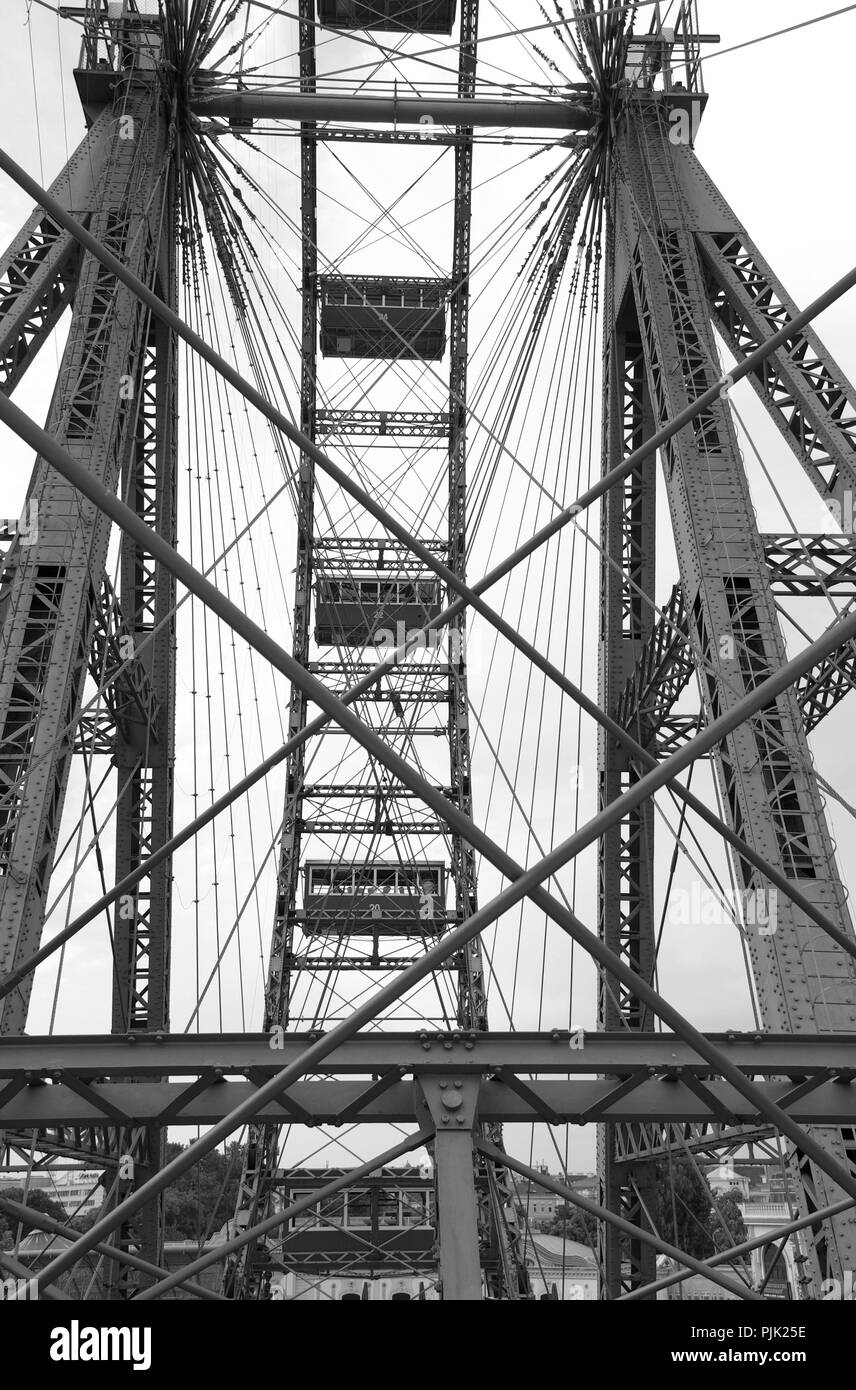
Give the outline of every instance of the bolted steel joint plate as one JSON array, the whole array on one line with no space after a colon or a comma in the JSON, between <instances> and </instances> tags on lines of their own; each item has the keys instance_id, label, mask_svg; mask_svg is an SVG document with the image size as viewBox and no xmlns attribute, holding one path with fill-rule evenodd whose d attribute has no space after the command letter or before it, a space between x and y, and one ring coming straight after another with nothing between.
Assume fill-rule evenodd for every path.
<instances>
[{"instance_id":1,"label":"bolted steel joint plate","mask_svg":"<svg viewBox=\"0 0 856 1390\"><path fill-rule=\"evenodd\" d=\"M471 1131L475 1123L481 1077L457 1078L446 1076L420 1074L417 1078L418 1097L416 1104L418 1121L423 1124L429 1117L437 1132L450 1131Z\"/></svg>"}]
</instances>

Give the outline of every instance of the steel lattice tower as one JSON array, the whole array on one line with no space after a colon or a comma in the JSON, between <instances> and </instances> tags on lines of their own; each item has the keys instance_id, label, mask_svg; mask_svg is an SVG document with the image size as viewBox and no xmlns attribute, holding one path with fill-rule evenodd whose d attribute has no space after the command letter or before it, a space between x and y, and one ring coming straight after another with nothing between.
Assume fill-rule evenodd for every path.
<instances>
[{"instance_id":1,"label":"steel lattice tower","mask_svg":"<svg viewBox=\"0 0 856 1390\"><path fill-rule=\"evenodd\" d=\"M89 131L48 191L0 152L0 164L39 204L0 262L0 418L38 451L25 506L38 528L11 541L0 583L0 1129L4 1152L84 1160L111 1175L110 1196L94 1228L38 1271L44 1287L96 1246L106 1260L105 1297L158 1297L178 1283L203 1297L270 1298L272 1272L408 1272L435 1279L446 1300L533 1298L513 1184L517 1174L598 1217L600 1297L652 1296L657 1251L680 1257L653 1222L663 1158L675 1147L709 1161L755 1141L784 1140L799 1204L801 1298L856 1264L856 1115L851 1057L856 1024L856 936L807 736L853 686L856 619L849 612L790 660L776 596L856 592L853 538L759 533L730 392L744 375L832 515L842 516L856 485L856 394L811 327L815 314L856 282L856 272L801 314L698 161L692 139L704 108L697 6L684 0L670 29L655 4L647 33L633 26L634 8L578 3L553 26L585 79L531 99L479 86L479 0L298 1L295 81L283 91L252 80L240 38L238 80L217 53L241 18L241 3L88 4L77 80ZM602 310L600 478L486 576L472 579L467 436L477 415L469 391L475 133L498 128L547 132L568 163L531 269L533 342L553 303L585 286ZM294 451L295 546L290 647L177 550L181 340ZM260 1033L170 1032L174 852L278 765L285 784ZM487 834L474 785L467 637L469 608L598 724L598 814L531 862ZM702 1036L659 991L654 792L665 786L726 843L741 903L776 904L775 928L744 932L760 1026L757 1035ZM174 825L179 587L290 682L283 744L179 833ZM215 341L180 318L180 284L222 276L245 347L251 336L249 280L269 273L250 245L262 185L239 161L262 122L292 126L299 152L297 374L293 420L252 354L253 386ZM381 238L371 274L326 254L318 154L362 144L382 155L392 145L451 150L448 238L417 272L399 270ZM599 696L590 700L490 598L490 587L599 502ZM525 898L597 960L599 1029L490 1027L484 930ZM72 766L109 756L115 777L113 880L97 903L48 940L45 930ZM105 909L111 917L111 1035L100 1039L26 1036L34 969ZM220 1246L169 1277L163 1267L163 1192L204 1153L246 1126L237 1208ZM350 91L326 77L320 31L342 46L448 38L456 61L445 87ZM508 1126L599 1124L597 1204L512 1157ZM291 1127L394 1125L398 1142L340 1175L311 1173L288 1158ZM10 398L67 310L71 321L44 432ZM598 848L598 931L590 933L563 892L545 887L590 844ZM658 472L680 580L658 609ZM676 779L701 756L711 758L719 792L712 808ZM372 487L359 455L392 442L404 462ZM359 1235L339 1244L346 1202L373 1204ZM202 1128L197 1145L166 1161L169 1126ZM407 1194L425 1190L426 1235L408 1230ZM389 1166L422 1148L432 1159L431 1180ZM479 856L504 879L493 902L477 892ZM316 775L316 752L336 735L346 752ZM329 1241L300 1234L307 1210L332 1230ZM192 1282L210 1264L222 1266L221 1294ZM386 1244L377 1214L381 1201L398 1203ZM697 714L676 708L693 680L701 693ZM684 1254L685 1263L733 1289L727 1276ZM413 1027L415 987L432 990ZM407 388L391 406L384 374ZM737 365L723 372L720 342Z\"/></svg>"}]
</instances>

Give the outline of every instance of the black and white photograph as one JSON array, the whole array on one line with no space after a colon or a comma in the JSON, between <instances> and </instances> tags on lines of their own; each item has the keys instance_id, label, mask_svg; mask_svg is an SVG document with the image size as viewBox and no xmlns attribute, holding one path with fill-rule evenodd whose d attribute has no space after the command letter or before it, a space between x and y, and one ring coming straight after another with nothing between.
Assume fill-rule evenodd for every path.
<instances>
[{"instance_id":1,"label":"black and white photograph","mask_svg":"<svg viewBox=\"0 0 856 1390\"><path fill-rule=\"evenodd\" d=\"M797 1366L818 1378L847 1351L850 1310L856 1275L856 175L856 4L806 0L2 0L0 7L0 952L0 1379L24 1372L59 1385L123 1376L300 1374L287 1303L559 1301L593 1366L632 1355L635 1369L692 1378L697 1365ZM311 1346L352 1375L358 1352L313 1323ZM449 1324L457 1377L473 1325Z\"/></svg>"}]
</instances>

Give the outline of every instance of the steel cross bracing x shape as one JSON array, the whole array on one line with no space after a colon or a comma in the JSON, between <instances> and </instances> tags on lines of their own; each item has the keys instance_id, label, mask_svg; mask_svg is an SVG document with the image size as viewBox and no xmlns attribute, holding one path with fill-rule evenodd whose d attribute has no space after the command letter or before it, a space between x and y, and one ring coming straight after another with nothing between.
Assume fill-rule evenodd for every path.
<instances>
[{"instance_id":1,"label":"steel cross bracing x shape","mask_svg":"<svg viewBox=\"0 0 856 1390\"><path fill-rule=\"evenodd\" d=\"M305 1209L353 1182L357 1177L370 1172L390 1160L387 1154L329 1183L268 1218L252 1230L242 1233L139 1295L139 1301L149 1301L216 1262L255 1239L276 1229ZM658 1251L687 1264L692 1271L705 1275L715 1283L744 1299L757 1302L762 1296L722 1275L708 1264L684 1253L654 1234L644 1231L617 1215L573 1194L573 1203L650 1245ZM478 1139L475 1147L492 1161L529 1177L535 1177L527 1167L508 1157L501 1149L487 1141ZM423 1130L390 1153L397 1155L417 1146L431 1136L431 1130ZM539 1174L539 1184L564 1195L570 1190Z\"/></svg>"},{"instance_id":2,"label":"steel cross bracing x shape","mask_svg":"<svg viewBox=\"0 0 856 1390\"><path fill-rule=\"evenodd\" d=\"M668 1255L682 1264L690 1271L703 1275L719 1286L747 1301L759 1301L763 1298L759 1293L720 1274L712 1263L698 1260L664 1241L653 1233L635 1225L619 1215L573 1191L570 1187L546 1174L540 1174L524 1163L501 1152L480 1140L476 1146L484 1153L528 1180L564 1199L588 1214L651 1247L654 1251Z\"/></svg>"},{"instance_id":3,"label":"steel cross bracing x shape","mask_svg":"<svg viewBox=\"0 0 856 1390\"><path fill-rule=\"evenodd\" d=\"M462 946L527 894L610 972L636 992L649 1008L696 1048L756 1108L849 1194L856 1196L856 1179L737 1069L674 1008L592 934L574 914L556 903L539 885L619 818L628 805L638 805L703 751L715 746L728 732L763 707L836 642L856 632L856 614L840 622L834 630L757 687L676 756L639 780L635 787L532 868L523 870L368 730L351 712L120 501L89 476L59 445L9 401L1 399L0 417L85 495L145 547L150 554L285 675L302 686L313 699L454 828L464 835L512 882L489 904L447 935L391 983L383 987L354 1010L353 1015L309 1047L295 1063L287 1067L131 1195L42 1271L38 1280L49 1282L220 1142L348 1037L427 975L443 959ZM840 284L839 293L856 281L855 271Z\"/></svg>"},{"instance_id":4,"label":"steel cross bracing x shape","mask_svg":"<svg viewBox=\"0 0 856 1390\"><path fill-rule=\"evenodd\" d=\"M842 1214L854 1207L852 1202L842 1201L817 1210L808 1215L794 1219L760 1236L748 1240L708 1258L706 1262L707 1271L722 1264L729 1264L756 1249L777 1244L791 1235ZM656 1294L660 1290L682 1282L691 1275L691 1269L677 1271L619 1296L616 1301L633 1301Z\"/></svg>"},{"instance_id":5,"label":"steel cross bracing x shape","mask_svg":"<svg viewBox=\"0 0 856 1390\"><path fill-rule=\"evenodd\" d=\"M696 716L670 718L671 710L696 669L690 640L689 624L680 584L676 584L656 621L622 693L616 716L618 724L632 729L641 718L643 728L662 733L665 725L670 744L689 736L697 724ZM856 548L851 540L823 534L809 535L790 534L763 537L773 592L793 597L852 596L856 595ZM802 678L795 688L808 732L856 685L856 652L847 643Z\"/></svg>"},{"instance_id":6,"label":"steel cross bracing x shape","mask_svg":"<svg viewBox=\"0 0 856 1390\"><path fill-rule=\"evenodd\" d=\"M663 757L677 748L699 728L699 714L672 714L671 710L695 670L688 620L679 584L675 586L662 616L657 622L624 689L616 719L620 728L641 728L657 734L657 750ZM843 641L841 646L804 674L795 685L796 698L809 734L856 686L856 645ZM675 795L682 796L681 788L674 787ZM856 578L856 566L849 572ZM706 823L714 824L710 814Z\"/></svg>"},{"instance_id":7,"label":"steel cross bracing x shape","mask_svg":"<svg viewBox=\"0 0 856 1390\"><path fill-rule=\"evenodd\" d=\"M4 403L3 410L4 417L13 424L15 429L31 442L36 441L36 447L45 446L44 452L51 462L67 475L71 472L74 476L75 485L97 502L103 509L128 530L137 535L141 542L159 559L174 571L178 577L200 596L206 596L206 602L229 621L239 630L243 627L245 634L252 628L254 633L254 643L265 655L269 655L268 646L275 655L272 659L280 658L277 663L283 671L295 680L302 678L308 682L307 687L322 706L322 708L326 708L342 723L351 718L347 714L346 709L325 692L321 695L322 688L317 688L319 683L314 681L304 673L290 669L292 665L285 653L279 652L275 648L275 644L270 644L270 639L251 625L247 626L245 617L223 600L221 596L207 582L201 581L199 576L181 561L181 557L175 555L170 546L166 546L142 524L135 533L135 528L139 526L138 519L127 512L124 506L115 499L103 495L103 489L93 488L89 478L81 476L82 470L76 470L73 461L64 456L63 450L57 448L44 433L30 423L10 404ZM655 789L655 784L660 785L673 773L678 762L683 767L699 752L702 745L711 746L728 731L727 721L717 721L706 734L689 745L688 755L683 761L684 755L668 763L666 774L661 771L644 778L637 789L628 796L636 799L636 803L640 802ZM787 688L800 669L800 662L788 664L782 672L757 689L747 701L731 712L731 718L738 722L749 713L756 709L763 708L763 703L774 697L780 689ZM566 919L563 923L567 930L571 929L571 934L580 933L579 940L585 940L586 934L584 927L571 915L557 911L548 895L543 895L541 890L536 890L536 901L542 901L548 903L548 909L551 916L556 916L557 920ZM553 871L549 863L560 863L561 850L568 858L581 847L586 835L578 835L569 842L541 865L535 867L542 876L546 876ZM657 1012L668 1019L681 1020L677 1025L682 1032L689 1027L681 1016L657 996L654 991L649 991L653 1008ZM704 404L711 403L717 394L716 389L712 388L710 392L706 394L710 399L700 398L700 402L687 410L664 431L660 431L660 436L666 436L681 427L687 419L692 417L693 410L701 408ZM523 874L518 883L504 894L504 902L512 901L516 901L528 891L529 884L534 876L536 870L529 870L528 874ZM432 967L420 961L420 965L415 966L413 972L406 972L396 983L395 991L391 997L395 998L414 978L414 972L420 977ZM486 924L484 919L489 916L485 909L458 931L462 931L467 939L468 935L477 933L482 924ZM405 764L400 767L391 766L407 784L414 785L422 790L420 777L413 781L409 770ZM605 487L610 485L611 478L607 478L586 493L586 499L593 500L593 495L598 495ZM830 293L830 297L835 297L835 293L842 293L844 289L852 285L856 278L856 274L848 277ZM827 645L824 649L823 639L814 645L809 650L811 656L821 655L830 648L830 642L827 638ZM489 848L485 851L493 861L504 860L504 856L497 855L495 847L483 837L480 844L486 844ZM359 721L353 721L354 735L365 743L370 736L360 725ZM619 973L624 969L618 960L611 958L611 952L606 952L606 959L601 960ZM443 954L454 948L456 932L442 942ZM503 908L502 894L491 907L491 921ZM598 817L587 830L592 839L601 829L597 821L602 821L604 817ZM442 817L447 820L451 819L449 806L443 805L436 808ZM382 996L385 991L379 991L371 1005L372 1010L382 1006ZM636 991L643 986L643 981L636 981L633 972L626 972L624 978L635 982ZM839 635L849 634L849 620L836 627ZM617 468L616 474L621 474L635 463L633 459L627 459L623 467ZM594 941L589 941L589 948L595 955L599 955L599 943ZM836 1170L835 1176L841 1176L845 1181L845 1187L849 1182L849 1176L839 1170L837 1165L833 1165ZM431 787L424 791L424 799L431 805L433 796ZM157 296L150 296L154 301L154 309L163 316L164 311L162 306L158 309ZM466 827L466 834L471 835L475 832L464 816L463 822ZM379 759L391 763L400 762L396 759L384 758L384 753L378 752ZM153 1183L149 1183L142 1192L149 1196L154 1189ZM825 1155L822 1149L818 1154L818 1163L823 1167ZM777 1123L785 1117L774 1109L773 1117ZM115 271L122 279L122 266L115 262ZM350 1030L355 1030L360 1025L352 1019L349 1023ZM774 350L775 344L774 339L766 344L766 350ZM658 442L656 438L649 442L649 449L656 448ZM297 436L297 441L303 444L303 440L298 431L293 431L293 436ZM136 1205L139 1199L139 1194L135 1194L131 1201ZM163 1174L157 1181L157 1187L163 1186ZM103 259L105 253L96 248L96 253ZM82 228L78 230L81 239L86 238ZM806 1148L807 1136L802 1136L803 1148ZM780 1124L783 1130L788 1134L789 1126ZM283 426L288 433L288 421L282 421ZM209 1146L205 1140L207 1147L211 1147L218 1141L214 1139ZM323 460L328 468L332 467L328 460ZM513 872L517 872L517 866L510 865ZM568 521L574 513L564 515ZM187 335L185 329L179 328L183 335ZM802 661L804 665L806 653L803 653ZM248 387L242 388L246 395ZM623 799L623 803L628 802L628 797ZM36 190L36 198L41 190ZM818 307L814 306L814 311L818 311ZM351 485L348 491L354 491ZM798 1129L795 1134L800 1134ZM831 300L827 298L827 303ZM325 456L320 456L322 460ZM694 1035L695 1030L691 1030Z\"/></svg>"},{"instance_id":8,"label":"steel cross bracing x shape","mask_svg":"<svg viewBox=\"0 0 856 1390\"><path fill-rule=\"evenodd\" d=\"M91 237L81 228L76 227L72 218L68 218L61 208L57 208L57 214L60 219L68 222L69 226L90 250L117 272L118 277L125 280L150 306L159 317L163 318L194 346L223 374L241 391L271 418L287 434L301 443L307 451L324 466L340 483L358 499L374 514L401 538L413 548L419 554L423 548L392 521L384 509L379 509L363 491L347 479L346 475L341 473L333 464L322 455L321 450L317 450L305 436L301 435L299 431L295 431L285 419L267 403L238 377L224 361L204 345L196 335L182 324L182 321L169 310L165 309L164 305L141 284L128 274L115 259L103 251ZM702 396L694 406L689 408L668 427L661 430L648 443L642 450L638 450L626 460L621 466L614 469L606 480L602 480L602 484L593 486L575 506L580 507L607 486L611 485L611 481L616 480L628 473L630 467L639 457L646 456L660 442L667 438L679 428L684 417L692 417L693 410L702 408L705 404L713 402L718 393L716 388L712 388ZM781 886L788 895L819 924L829 934L845 949L849 950L852 955L852 945L832 924L827 922L814 906L804 898L800 902L800 897L784 878L777 878L773 869L761 860L753 858L753 852L739 840L737 846L745 856L771 878L775 883ZM424 558L430 566L450 582L450 587L462 590L469 595L475 607L497 627L517 645L521 647L532 659L539 660L539 664L545 664L536 652L526 644L522 644L522 639L518 638L516 633L498 616L489 607L478 602L471 590L461 583L451 571L447 571L445 566L441 566L429 552L424 552ZM17 181L24 181L25 186L31 186L31 192L35 191L34 196L42 195L42 199L46 200L47 196L32 183L24 173L4 155L0 161L9 165ZM798 318L804 321L818 311L828 299L828 295L822 297ZM756 356L762 356L769 352L773 352L778 340L774 338L769 340ZM511 560L511 564L516 563L519 558L530 549L533 543L528 541L528 545L521 548ZM555 523L550 523L534 540L539 543L539 539L553 532ZM577 694L568 682L564 681L560 673L556 673L557 680L577 698ZM747 371L754 366L753 359L747 359L743 365L743 371ZM781 331L780 338L784 339L794 326L790 325ZM497 577L510 565L508 563L506 567L497 567L497 571L493 571ZM571 518L575 511L574 507L570 510L570 514L566 513L560 514L561 517ZM840 284L849 284L849 278L845 278L845 282ZM837 285L838 292L842 291ZM553 671L552 666L549 673ZM732 834L725 831L727 835Z\"/></svg>"},{"instance_id":9,"label":"steel cross bracing x shape","mask_svg":"<svg viewBox=\"0 0 856 1390\"><path fill-rule=\"evenodd\" d=\"M474 586L469 586L438 560L430 547L423 546L269 402L83 228L0 149L0 167L39 201L95 256L153 310L154 314L191 345L210 365L415 554L461 596L425 628L444 626L469 604L594 717L648 767L656 766L655 760L612 721L479 596L622 479L701 412L719 399L719 386L712 387L595 484ZM762 872L843 949L853 955L853 944L813 903L686 790L676 785L673 791L720 832L739 853ZM804 325L856 283L856 269L841 279L730 373L732 382L749 373ZM319 716L208 811L159 852L158 862L209 820L327 721ZM120 892L119 886L96 907L83 914L0 986L0 998L29 974L36 964L83 925ZM349 693L348 702L362 694L394 664L394 660L383 664ZM128 875L120 889L127 892L135 879Z\"/></svg>"},{"instance_id":10,"label":"steel cross bracing x shape","mask_svg":"<svg viewBox=\"0 0 856 1390\"><path fill-rule=\"evenodd\" d=\"M675 1273L619 1296L615 1301L628 1301L637 1300L689 1277L693 1271L702 1273L716 1283L723 1283L714 1272L719 1265L731 1262L754 1249L777 1241L781 1238L851 1209L854 1204L850 1201L842 1201L778 1227L775 1231L720 1252L704 1261L693 1262L682 1252L678 1252L677 1259L685 1268ZM516 1160L503 1157L508 1167L536 1185L561 1197L570 1204L602 1221L607 1221L651 1245L650 1233L645 1233L581 1195L565 1184ZM745 1299L753 1297L743 1285L723 1284ZM662 1249L662 1242L653 1248Z\"/></svg>"},{"instance_id":11,"label":"steel cross bracing x shape","mask_svg":"<svg viewBox=\"0 0 856 1390\"><path fill-rule=\"evenodd\" d=\"M0 1212L10 1217L16 1222L25 1221L28 1226L58 1236L66 1236L70 1228L37 1210L4 1197L0 1197ZM97 1245L92 1253L157 1278L169 1276L167 1271L116 1245ZM207 1301L227 1301L224 1296L195 1283L191 1280L183 1280L183 1285L187 1291Z\"/></svg>"},{"instance_id":12,"label":"steel cross bracing x shape","mask_svg":"<svg viewBox=\"0 0 856 1390\"><path fill-rule=\"evenodd\" d=\"M415 1111L413 1079L425 1073L480 1078L479 1114L490 1122L545 1120L549 1123L717 1124L757 1126L760 1113L711 1072L710 1064L674 1035L645 1033L485 1033L463 1030L450 1033L362 1034L336 1048L317 1066L315 1078L271 1099L258 1118L270 1123L280 1118L321 1124L413 1122ZM0 1040L0 1127L6 1130L122 1124L212 1124L296 1059L313 1041L314 1034L287 1034L272 1048L269 1034L254 1035L130 1035L126 1038L56 1037ZM725 1034L708 1037L746 1077L765 1078L759 1089L793 1117L807 1123L852 1123L856 1112L852 1039L822 1035ZM165 1076L196 1079L164 1081Z\"/></svg>"},{"instance_id":13,"label":"steel cross bracing x shape","mask_svg":"<svg viewBox=\"0 0 856 1390\"><path fill-rule=\"evenodd\" d=\"M59 220L67 222L76 236L151 305L155 312L194 346L249 399L255 403L287 434L305 446L311 444L235 373L193 333L149 291L102 248L59 207L53 209ZM640 450L631 455L605 479L588 490L574 507L563 513L520 549L510 561L493 572L492 582L562 525L615 481L626 475L641 457L645 456L679 429L692 416L694 411L712 403L718 392L712 387L691 407L684 411L668 426L663 428ZM539 659L539 655L519 638L515 632L486 605L480 603L475 594L426 551L424 557L429 566L449 581L450 586L468 595L476 608L533 659ZM423 549L399 527L319 451L313 446L306 450L349 491L418 553ZM853 282L853 276L846 278L800 315L795 323L785 328L742 364L742 371L747 372L756 366L755 359L765 356L787 338L798 322L805 322ZM812 904L799 896L783 879L780 885L797 904L844 947L846 941ZM47 195L5 156L1 156L0 162L37 197L41 195L43 201L48 201ZM756 861L748 847L737 841L741 852L777 882L774 871L762 861ZM569 682L564 682L557 671L556 676L570 693L577 694ZM459 610L461 605L456 604L442 617ZM741 369L737 369L732 379L740 375ZM540 657L539 664L544 665L544 659Z\"/></svg>"},{"instance_id":14,"label":"steel cross bracing x shape","mask_svg":"<svg viewBox=\"0 0 856 1390\"><path fill-rule=\"evenodd\" d=\"M781 353L750 373L748 378L822 498L842 509L849 505L851 513L856 482L856 395L846 378L810 328L794 336ZM792 316L793 303L729 208L726 219L734 221L732 230L697 235L708 279L707 286L714 323L739 361Z\"/></svg>"}]
</instances>

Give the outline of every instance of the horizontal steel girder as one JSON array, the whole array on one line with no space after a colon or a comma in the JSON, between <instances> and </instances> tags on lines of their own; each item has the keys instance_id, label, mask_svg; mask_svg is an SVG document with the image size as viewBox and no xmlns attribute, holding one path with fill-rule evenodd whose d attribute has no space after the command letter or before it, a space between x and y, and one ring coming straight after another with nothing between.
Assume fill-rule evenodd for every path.
<instances>
[{"instance_id":1,"label":"horizontal steel girder","mask_svg":"<svg viewBox=\"0 0 856 1390\"><path fill-rule=\"evenodd\" d=\"M599 1074L625 1077L680 1068L700 1076L715 1075L712 1064L671 1033L590 1033L562 1030L545 1033L443 1032L428 1029L404 1033L391 1032L360 1034L336 1048L312 1068L319 1075L370 1075L395 1065L408 1073L416 1069L491 1072L499 1068L522 1074ZM300 1056L320 1035L316 1032L292 1032L272 1038L268 1033L135 1035L129 1037L93 1035L0 1038L0 1080L35 1080L61 1072L67 1077L103 1077L188 1076L216 1070L227 1076L254 1070L271 1076ZM856 1075L856 1047L853 1035L742 1033L707 1033L708 1040L727 1051L728 1060L748 1075L791 1076Z\"/></svg>"},{"instance_id":2,"label":"horizontal steel girder","mask_svg":"<svg viewBox=\"0 0 856 1390\"><path fill-rule=\"evenodd\" d=\"M189 103L194 115L242 120L263 119L298 121L341 121L370 124L378 123L502 128L515 127L586 131L595 123L591 107L564 101L493 101L481 99L441 99L428 96L398 97L339 96L332 94L307 94L296 92L223 90L218 88L216 95L197 94Z\"/></svg>"},{"instance_id":3,"label":"horizontal steel girder","mask_svg":"<svg viewBox=\"0 0 856 1390\"><path fill-rule=\"evenodd\" d=\"M484 1121L509 1123L698 1122L758 1123L759 1113L728 1083L713 1077L709 1064L673 1035L579 1034L556 1031L550 1034L375 1034L360 1036L336 1049L319 1067L321 1078L297 1083L259 1110L259 1121L317 1124L414 1122L418 1097L415 1084L402 1078L427 1072L480 1076L479 1114ZM99 1124L138 1125L151 1122L209 1125L216 1123L301 1053L314 1035L285 1035L272 1047L270 1035L182 1035L166 1038L12 1038L0 1040L0 1128L34 1129ZM797 1121L815 1124L851 1124L856 1118L852 1037L728 1034L715 1036L733 1063L748 1075L770 1077L759 1088ZM531 1074L575 1075L575 1079L529 1081ZM167 1073L196 1079L170 1082L153 1079ZM340 1079L358 1073L362 1080Z\"/></svg>"},{"instance_id":4,"label":"horizontal steel girder","mask_svg":"<svg viewBox=\"0 0 856 1390\"><path fill-rule=\"evenodd\" d=\"M760 1115L730 1084L721 1081L701 1082L693 1077L694 1090L684 1081L639 1076L621 1083L608 1079L545 1080L523 1083L520 1093L498 1080L483 1080L479 1088L478 1114L486 1123L614 1124L708 1122L728 1114L736 1124L757 1124ZM77 1080L10 1088L15 1092L6 1102L0 1094L0 1125L20 1131L93 1124L140 1126L152 1123L197 1126L215 1125L257 1092L253 1081L225 1081L211 1073L192 1083L155 1081L86 1083ZM377 1083L331 1079L296 1082L281 1099L262 1103L253 1116L257 1123L318 1125L418 1123L418 1084L412 1081L394 1081L379 1095ZM808 1094L788 1080L756 1082L762 1096L780 1106L797 1123L818 1127L856 1124L856 1086L815 1078ZM259 1075L259 1085L271 1079L270 1071Z\"/></svg>"}]
</instances>

